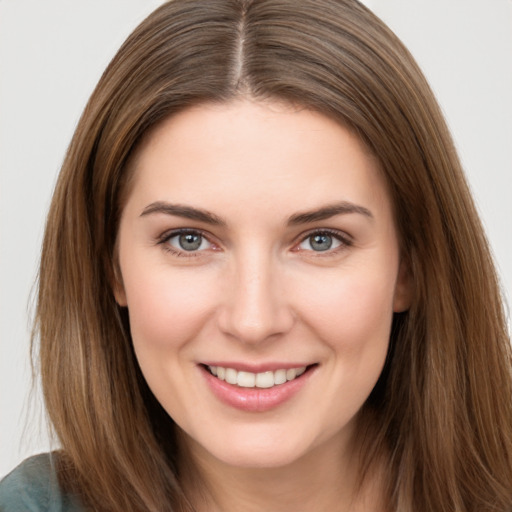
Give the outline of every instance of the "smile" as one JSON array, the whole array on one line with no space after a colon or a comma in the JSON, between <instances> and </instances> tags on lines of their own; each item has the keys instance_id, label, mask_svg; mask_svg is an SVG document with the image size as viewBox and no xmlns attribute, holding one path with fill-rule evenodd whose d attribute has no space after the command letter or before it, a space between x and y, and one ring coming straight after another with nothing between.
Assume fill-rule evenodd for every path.
<instances>
[{"instance_id":1,"label":"smile","mask_svg":"<svg viewBox=\"0 0 512 512\"><path fill-rule=\"evenodd\" d=\"M314 375L318 373L318 363L302 366L291 366L285 364L267 365L263 367L249 368L245 363L236 364L237 369L226 362L224 366L206 363L199 366L208 388L224 404L244 412L268 412L288 402L314 379ZM248 371L252 369L256 371Z\"/></svg>"},{"instance_id":2,"label":"smile","mask_svg":"<svg viewBox=\"0 0 512 512\"><path fill-rule=\"evenodd\" d=\"M287 369L279 369L275 371L267 371L258 373L254 373L246 371L238 371L232 368L227 368L219 366L206 366L211 374L217 377L217 379L224 381L230 384L245 388L270 388L281 385L289 381L291 381L302 375L306 370L305 366Z\"/></svg>"}]
</instances>

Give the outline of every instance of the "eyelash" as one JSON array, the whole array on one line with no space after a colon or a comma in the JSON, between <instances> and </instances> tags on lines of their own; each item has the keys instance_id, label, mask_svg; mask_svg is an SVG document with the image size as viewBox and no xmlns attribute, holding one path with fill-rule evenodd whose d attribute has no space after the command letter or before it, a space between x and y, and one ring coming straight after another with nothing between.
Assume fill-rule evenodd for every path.
<instances>
[{"instance_id":1,"label":"eyelash","mask_svg":"<svg viewBox=\"0 0 512 512\"><path fill-rule=\"evenodd\" d=\"M341 244L333 249L328 249L324 251L315 251L311 250L307 251L312 253L317 257L327 257L336 254L353 245L353 242L350 236L343 232L331 229L315 229L308 232L301 234L299 241L295 243L293 251L297 252L301 251L297 247L313 236L317 235L327 235L337 240ZM188 228L180 228L165 233L157 239L157 245L161 245L165 251L179 257L196 257L201 255L204 250L197 250L193 251L179 250L167 243L173 238L183 234L198 235L208 241L208 243L213 244L210 239L209 235L201 230Z\"/></svg>"},{"instance_id":2,"label":"eyelash","mask_svg":"<svg viewBox=\"0 0 512 512\"><path fill-rule=\"evenodd\" d=\"M211 244L212 244L207 233L197 229L185 228L177 229L165 233L157 239L157 244L162 246L165 251L170 253L175 256L182 257L196 257L200 255L202 251L191 251L179 250L172 246L168 243L171 239L180 235L184 235L188 234L193 235L198 235L205 239Z\"/></svg>"},{"instance_id":3,"label":"eyelash","mask_svg":"<svg viewBox=\"0 0 512 512\"><path fill-rule=\"evenodd\" d=\"M353 241L350 236L343 232L332 229L315 229L301 235L299 242L295 246L295 251L300 251L296 247L316 235L327 235L337 240L340 244L339 246L333 249L328 249L324 251L317 251L309 250L315 257L327 257L335 255L345 250L353 245Z\"/></svg>"}]
</instances>

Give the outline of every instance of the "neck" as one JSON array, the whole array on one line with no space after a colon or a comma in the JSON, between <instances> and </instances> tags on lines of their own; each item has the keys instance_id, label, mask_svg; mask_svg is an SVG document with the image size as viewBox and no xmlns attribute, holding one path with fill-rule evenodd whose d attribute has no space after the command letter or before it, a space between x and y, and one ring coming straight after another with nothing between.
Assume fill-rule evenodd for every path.
<instances>
[{"instance_id":1,"label":"neck","mask_svg":"<svg viewBox=\"0 0 512 512\"><path fill-rule=\"evenodd\" d=\"M259 468L240 468L223 463L189 440L187 450L187 462L181 465L185 492L191 499L195 512L259 512L269 510L277 510L281 512L334 512L370 512L382 510L383 497L382 486L375 470L361 483L359 479L359 461L357 456L340 449L333 449L332 445L319 447L291 463L281 467Z\"/></svg>"}]
</instances>

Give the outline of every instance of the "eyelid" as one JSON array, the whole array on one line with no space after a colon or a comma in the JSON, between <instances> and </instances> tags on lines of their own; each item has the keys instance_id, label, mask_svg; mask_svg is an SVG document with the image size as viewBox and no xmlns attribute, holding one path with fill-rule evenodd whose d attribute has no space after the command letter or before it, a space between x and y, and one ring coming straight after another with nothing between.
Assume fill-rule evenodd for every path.
<instances>
[{"instance_id":1,"label":"eyelid","mask_svg":"<svg viewBox=\"0 0 512 512\"><path fill-rule=\"evenodd\" d=\"M182 234L196 234L201 236L209 242L213 246L217 247L218 245L212 240L213 236L209 233L199 228L174 228L163 233L157 237L155 241L157 245L161 245L166 251L177 256L196 257L200 255L211 248L193 251L181 250L167 243L171 239Z\"/></svg>"},{"instance_id":2,"label":"eyelid","mask_svg":"<svg viewBox=\"0 0 512 512\"><path fill-rule=\"evenodd\" d=\"M181 234L187 234L189 233L198 234L205 238L211 245L217 248L212 250L219 250L219 245L212 238L216 238L208 232L198 228L175 228L164 232L155 239L156 245L162 245L165 250L175 255L180 256L192 257L199 256L203 253L212 248L193 251L180 250L166 243L172 238ZM314 228L299 235L293 245L292 251L296 252L303 251L298 246L308 238L316 234L327 234L338 240L342 245L333 249L329 249L325 251L304 250L309 253L313 253L317 256L327 256L336 253L353 245L353 239L349 234L344 231L330 228Z\"/></svg>"},{"instance_id":3,"label":"eyelid","mask_svg":"<svg viewBox=\"0 0 512 512\"><path fill-rule=\"evenodd\" d=\"M353 238L346 232L330 228L315 228L303 233L301 233L297 241L294 245L292 250L298 252L302 250L297 247L310 237L316 234L327 234L337 239L342 244L338 247L333 249L329 249L325 251L320 251L306 250L307 252L316 254L314 256L325 256L330 255L353 245Z\"/></svg>"}]
</instances>

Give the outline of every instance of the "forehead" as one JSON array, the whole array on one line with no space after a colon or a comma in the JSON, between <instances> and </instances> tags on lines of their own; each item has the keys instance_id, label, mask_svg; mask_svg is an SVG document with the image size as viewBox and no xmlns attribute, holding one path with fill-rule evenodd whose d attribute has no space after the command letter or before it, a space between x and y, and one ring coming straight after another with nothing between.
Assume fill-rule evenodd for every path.
<instances>
[{"instance_id":1,"label":"forehead","mask_svg":"<svg viewBox=\"0 0 512 512\"><path fill-rule=\"evenodd\" d=\"M259 102L247 100L239 100L224 104L201 104L185 110L165 120L148 135L137 151L130 166L133 174L129 199L136 200L139 207L156 200L176 202L199 203L203 207L229 210L229 206L262 207L271 205L275 212L277 205L293 209L299 204L301 209L315 207L319 204L347 200L365 203L387 203L388 197L378 161L361 141L348 129L330 118L311 110L277 102Z\"/></svg>"}]
</instances>

